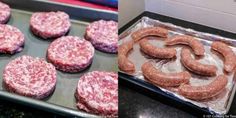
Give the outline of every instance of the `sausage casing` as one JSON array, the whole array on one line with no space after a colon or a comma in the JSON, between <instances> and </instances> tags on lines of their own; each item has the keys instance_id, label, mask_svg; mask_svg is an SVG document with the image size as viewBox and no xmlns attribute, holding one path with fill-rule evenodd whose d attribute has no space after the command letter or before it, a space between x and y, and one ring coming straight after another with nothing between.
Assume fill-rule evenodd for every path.
<instances>
[{"instance_id":1,"label":"sausage casing","mask_svg":"<svg viewBox=\"0 0 236 118\"><path fill-rule=\"evenodd\" d=\"M199 62L191 57L191 53L189 49L185 48L184 47L181 51L181 59L180 59L182 64L189 70L197 74L208 76L215 76L217 71L217 67L215 65L211 65L203 64Z\"/></svg>"},{"instance_id":2,"label":"sausage casing","mask_svg":"<svg viewBox=\"0 0 236 118\"><path fill-rule=\"evenodd\" d=\"M224 43L219 41L216 41L212 43L211 48L216 51L223 55L224 59L224 70L227 72L233 72L234 69L236 64L236 59L235 55L233 51L228 45Z\"/></svg>"},{"instance_id":3,"label":"sausage casing","mask_svg":"<svg viewBox=\"0 0 236 118\"><path fill-rule=\"evenodd\" d=\"M125 72L132 73L135 71L135 66L127 57L128 52L131 50L132 50L134 42L133 41L130 41L126 42L120 45L118 49L118 65L119 69Z\"/></svg>"},{"instance_id":4,"label":"sausage casing","mask_svg":"<svg viewBox=\"0 0 236 118\"><path fill-rule=\"evenodd\" d=\"M157 36L161 37L166 38L168 34L168 30L160 27L146 27L148 28L143 28L138 30L133 33L132 34L131 36L134 41L136 42L145 37L150 36Z\"/></svg>"},{"instance_id":5,"label":"sausage casing","mask_svg":"<svg viewBox=\"0 0 236 118\"><path fill-rule=\"evenodd\" d=\"M147 39L143 39L139 42L140 48L145 54L146 54L152 57L163 59L166 59L175 57L177 52L176 51L174 48L159 48L155 46L150 43L149 43Z\"/></svg>"},{"instance_id":6,"label":"sausage casing","mask_svg":"<svg viewBox=\"0 0 236 118\"><path fill-rule=\"evenodd\" d=\"M152 63L151 62L147 62L143 64L141 68L144 76L147 80L155 85L160 86L167 87L171 87L178 86L184 83L188 83L190 78L191 78L191 76L187 71L176 73L166 73L162 72L154 67Z\"/></svg>"},{"instance_id":7,"label":"sausage casing","mask_svg":"<svg viewBox=\"0 0 236 118\"><path fill-rule=\"evenodd\" d=\"M228 81L226 76L224 75L221 75L217 76L215 80L209 84L208 85L200 86L193 86L185 84L180 86L179 89L179 93L185 97L193 100L200 100L207 99L213 97L217 95L224 89L227 84Z\"/></svg>"},{"instance_id":8,"label":"sausage casing","mask_svg":"<svg viewBox=\"0 0 236 118\"><path fill-rule=\"evenodd\" d=\"M203 44L199 41L190 36L184 35L176 35L178 36L174 36L169 39L166 40L166 45L170 46L175 45L182 44L190 46L193 50L195 55L199 56L203 56L205 52L205 50Z\"/></svg>"}]
</instances>

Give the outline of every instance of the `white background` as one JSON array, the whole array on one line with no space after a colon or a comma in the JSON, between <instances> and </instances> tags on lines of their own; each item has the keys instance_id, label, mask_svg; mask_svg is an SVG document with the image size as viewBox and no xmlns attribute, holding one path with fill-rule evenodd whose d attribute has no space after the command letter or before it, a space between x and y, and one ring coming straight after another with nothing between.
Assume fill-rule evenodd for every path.
<instances>
[{"instance_id":1,"label":"white background","mask_svg":"<svg viewBox=\"0 0 236 118\"><path fill-rule=\"evenodd\" d=\"M145 9L145 0L119 0L119 7L118 5L119 10L119 14L118 18L119 16L118 22L119 20L119 27L121 27L126 24L126 23L142 13Z\"/></svg>"},{"instance_id":2,"label":"white background","mask_svg":"<svg viewBox=\"0 0 236 118\"><path fill-rule=\"evenodd\" d=\"M236 2L233 0L119 0L119 23L120 28L122 26L136 16L144 11L149 11L164 15L173 17L205 25L232 32L236 33Z\"/></svg>"}]
</instances>

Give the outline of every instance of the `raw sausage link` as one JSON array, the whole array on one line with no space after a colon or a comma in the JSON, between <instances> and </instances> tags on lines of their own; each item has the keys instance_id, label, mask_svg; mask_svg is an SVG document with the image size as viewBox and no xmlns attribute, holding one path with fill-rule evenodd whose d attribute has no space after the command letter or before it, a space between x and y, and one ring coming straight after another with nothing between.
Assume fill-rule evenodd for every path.
<instances>
[{"instance_id":1,"label":"raw sausage link","mask_svg":"<svg viewBox=\"0 0 236 118\"><path fill-rule=\"evenodd\" d=\"M121 70L125 72L132 73L135 71L135 67L133 63L124 55L118 55L118 63L120 70Z\"/></svg>"},{"instance_id":2,"label":"raw sausage link","mask_svg":"<svg viewBox=\"0 0 236 118\"><path fill-rule=\"evenodd\" d=\"M235 59L235 55L233 51L228 45L224 43L219 41L216 41L212 43L211 48L216 51L220 53L224 56L224 70L227 72L233 72L234 67L235 69L235 63L236 65L235 61L236 57Z\"/></svg>"},{"instance_id":3,"label":"raw sausage link","mask_svg":"<svg viewBox=\"0 0 236 118\"><path fill-rule=\"evenodd\" d=\"M119 54L126 55L127 55L129 51L133 48L134 43L131 39L131 41L128 41L121 44L118 49Z\"/></svg>"},{"instance_id":4,"label":"raw sausage link","mask_svg":"<svg viewBox=\"0 0 236 118\"><path fill-rule=\"evenodd\" d=\"M131 73L135 71L135 66L127 57L128 52L133 48L133 46L134 42L132 41L128 41L130 42L126 42L119 46L118 51L118 63L119 69L125 72Z\"/></svg>"},{"instance_id":5,"label":"raw sausage link","mask_svg":"<svg viewBox=\"0 0 236 118\"><path fill-rule=\"evenodd\" d=\"M187 71L176 73L169 73L169 74L162 72L154 67L151 62L147 62L142 65L142 71L145 78L146 79L155 85L159 86L168 87L178 86L184 83L188 83L190 78L191 78L191 76Z\"/></svg>"},{"instance_id":6,"label":"raw sausage link","mask_svg":"<svg viewBox=\"0 0 236 118\"><path fill-rule=\"evenodd\" d=\"M184 44L190 46L193 50L195 54L195 55L199 56L203 56L205 51L203 44L199 41L190 36L184 35L176 35L178 36L174 36L169 39L166 40L166 45L171 46L171 45Z\"/></svg>"},{"instance_id":7,"label":"raw sausage link","mask_svg":"<svg viewBox=\"0 0 236 118\"><path fill-rule=\"evenodd\" d=\"M210 76L214 76L216 75L217 67L213 65L210 65L202 64L191 57L191 53L189 49L185 48L183 48L181 52L181 61L184 66L191 71L198 74L203 75Z\"/></svg>"},{"instance_id":8,"label":"raw sausage link","mask_svg":"<svg viewBox=\"0 0 236 118\"><path fill-rule=\"evenodd\" d=\"M179 93L185 97L193 100L200 100L207 99L213 97L217 95L224 89L227 84L228 81L226 76L224 75L219 75L214 81L207 85L201 86L193 86L185 84L180 86L179 89Z\"/></svg>"},{"instance_id":9,"label":"raw sausage link","mask_svg":"<svg viewBox=\"0 0 236 118\"><path fill-rule=\"evenodd\" d=\"M146 54L152 57L159 58L163 59L172 58L176 56L176 50L173 48L160 48L156 47L149 43L147 39L142 39L139 44L140 45L140 49Z\"/></svg>"},{"instance_id":10,"label":"raw sausage link","mask_svg":"<svg viewBox=\"0 0 236 118\"><path fill-rule=\"evenodd\" d=\"M148 28L143 28L136 31L131 35L132 39L136 42L145 37L150 36L157 36L161 37L166 38L168 34L168 30L160 27L146 27Z\"/></svg>"}]
</instances>

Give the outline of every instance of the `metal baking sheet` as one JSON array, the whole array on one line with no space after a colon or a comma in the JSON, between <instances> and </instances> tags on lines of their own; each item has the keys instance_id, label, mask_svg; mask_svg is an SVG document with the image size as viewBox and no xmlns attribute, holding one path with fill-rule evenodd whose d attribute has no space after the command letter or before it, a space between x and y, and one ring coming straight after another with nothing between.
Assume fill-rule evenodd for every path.
<instances>
[{"instance_id":1,"label":"metal baking sheet","mask_svg":"<svg viewBox=\"0 0 236 118\"><path fill-rule=\"evenodd\" d=\"M185 34L193 36L198 40L203 43L204 47L206 51L205 56L199 61L202 63L216 65L218 69L217 74L223 74L222 69L223 71L223 65L222 59L218 58L214 53L211 53L210 48L211 42L217 40L221 40L230 44L234 52L236 52L236 40L215 35L201 32L198 32L191 29L188 29L171 24L148 18L149 17L143 17L126 31L120 35L120 43L125 42L131 40L130 34L135 31L142 28L147 27L160 26L169 30L168 38L174 35ZM235 77L233 72L227 76L228 78L228 83L226 87L223 92L216 97L208 100L200 101L195 101L187 99L177 93L177 88L165 88L159 87L161 91L167 94L173 95L173 97L176 97L185 102L188 102L201 108L206 108L210 113L214 114L218 114L222 115L227 113L230 107L233 98L235 93L235 83L234 79ZM167 73L178 72L186 70L180 62L180 51L183 46L175 46L177 53L177 58L174 60L165 60L153 59L148 57L140 51L138 43L136 43L133 48L128 57L135 65L136 71L131 75L137 79L146 82L142 74L141 69L142 64L148 61L152 61L156 67ZM191 85L205 85L213 81L215 77L204 77L191 73L193 77L189 80ZM154 37L148 37L149 41L154 45L159 47L163 47L163 41L166 39ZM132 79L134 78L129 78Z\"/></svg>"},{"instance_id":2,"label":"metal baking sheet","mask_svg":"<svg viewBox=\"0 0 236 118\"><path fill-rule=\"evenodd\" d=\"M96 70L113 71L117 71L116 54L110 54L101 52L96 50L92 65L87 69L82 72L71 74L65 73L57 70L57 83L56 88L53 94L44 100L36 100L29 98L20 96L15 94L9 93L2 87L2 79L0 79L0 99L4 99L30 106L58 114L65 116L91 117L98 117L95 115L91 114L81 111L76 108L76 103L74 95L76 89L77 83L81 75L88 72ZM29 21L32 14L31 9L25 9L34 6L35 8L38 4L40 9L33 8L32 11L55 11L59 10L66 11L73 19L71 20L72 26L69 33L66 35L78 36L83 37L85 32L85 28L89 23L88 21L99 19L106 18L105 12L104 14L105 16L98 17L94 19L90 19L89 17L81 17L83 16L78 17L73 15L75 11L76 13L86 15L84 12L80 12L80 8L76 9L76 6L64 6L64 8L57 9L62 5L58 3L46 2L41 3L48 7L43 7L39 5L40 3L42 1L29 2L25 2L13 0L3 0L3 2L7 3L13 8L11 18L7 24L14 26L20 29L25 35L26 40L25 45L23 51L14 55L10 55L2 54L0 56L0 76L4 68L8 62L20 56L25 55L30 55L34 57L46 58L46 52L48 45L54 40L44 40L37 37L32 34L29 28ZM116 14L112 15L108 13L108 19L110 18L117 21L116 17L110 17ZM69 9L73 7L73 10ZM21 6L23 10L21 10ZM87 14L88 16L91 14Z\"/></svg>"}]
</instances>

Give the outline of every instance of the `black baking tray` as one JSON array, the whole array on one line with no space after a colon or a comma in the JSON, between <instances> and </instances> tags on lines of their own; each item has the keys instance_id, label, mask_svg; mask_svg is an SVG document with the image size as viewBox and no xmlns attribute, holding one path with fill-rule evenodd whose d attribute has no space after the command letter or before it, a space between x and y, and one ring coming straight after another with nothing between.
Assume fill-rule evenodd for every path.
<instances>
[{"instance_id":1,"label":"black baking tray","mask_svg":"<svg viewBox=\"0 0 236 118\"><path fill-rule=\"evenodd\" d=\"M119 71L118 73L119 75L119 84L123 86L126 86L146 95L152 97L172 106L179 108L190 113L201 117L204 115L209 114L217 115L219 114L215 114L207 109L199 107L191 103L186 102L174 96L175 95L168 94L157 87L144 81L134 77L134 76L129 75ZM146 11L141 14L119 29L119 34L120 34L129 28L143 17L147 17L158 20L164 22L168 22L178 26L181 26L185 28L189 28L193 29L197 31L203 32L220 35L226 37L231 38L235 38L236 34L205 26L190 22L170 17L150 12ZM152 95L147 95L147 93L150 94L154 94ZM236 100L235 96L233 101L235 101ZM170 102L165 102L167 101L172 101Z\"/></svg>"},{"instance_id":2,"label":"black baking tray","mask_svg":"<svg viewBox=\"0 0 236 118\"><path fill-rule=\"evenodd\" d=\"M22 52L13 55L1 54L0 57L0 99L3 99L32 107L40 109L57 114L68 117L99 117L96 115L90 114L80 110L76 109L76 101L74 95L76 89L77 83L81 75L88 72L96 70L107 71L118 71L116 62L117 54L112 54L104 53L96 50L95 53L92 65L87 69L81 72L72 74L59 71L57 71L57 83L56 88L53 94L47 98L43 100L37 100L21 96L11 93L7 92L2 85L2 72L7 63L12 60L20 56L25 55L29 55L35 57L46 58L46 52L48 45L54 40L46 40L39 38L32 34L29 28L29 21L31 16L33 12L40 11L58 11L58 10L67 12L70 15L72 26L68 35L83 37L85 32L86 27L90 22L101 19L109 20L113 20L117 21L117 12L112 12L108 11L76 6L54 2L39 0L0 0L1 1L7 4L12 8L12 12L10 20L7 24L14 26L20 29L24 33L26 40L24 48Z\"/></svg>"}]
</instances>

